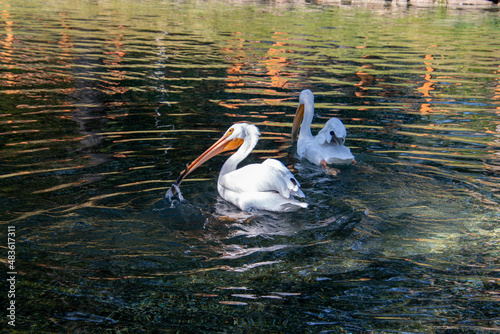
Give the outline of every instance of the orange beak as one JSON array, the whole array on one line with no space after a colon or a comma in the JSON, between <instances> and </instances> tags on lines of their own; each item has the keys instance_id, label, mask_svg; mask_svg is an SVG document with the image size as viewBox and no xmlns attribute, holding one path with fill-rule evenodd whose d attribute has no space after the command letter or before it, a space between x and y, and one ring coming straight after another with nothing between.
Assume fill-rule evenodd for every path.
<instances>
[{"instance_id":1,"label":"orange beak","mask_svg":"<svg viewBox=\"0 0 500 334\"><path fill-rule=\"evenodd\" d=\"M175 189L174 185L178 187L180 185L184 178L201 165L213 157L223 152L233 150L237 148L243 144L243 139L239 138L229 139L228 138L232 133L231 128L228 132L209 148L190 164L186 168L180 175L174 184L171 188L172 192L175 193Z\"/></svg>"},{"instance_id":2,"label":"orange beak","mask_svg":"<svg viewBox=\"0 0 500 334\"><path fill-rule=\"evenodd\" d=\"M297 109L293 122L291 136L292 134L292 142L294 142L297 138L298 134L304 115L304 104L300 104L298 108Z\"/></svg>"}]
</instances>

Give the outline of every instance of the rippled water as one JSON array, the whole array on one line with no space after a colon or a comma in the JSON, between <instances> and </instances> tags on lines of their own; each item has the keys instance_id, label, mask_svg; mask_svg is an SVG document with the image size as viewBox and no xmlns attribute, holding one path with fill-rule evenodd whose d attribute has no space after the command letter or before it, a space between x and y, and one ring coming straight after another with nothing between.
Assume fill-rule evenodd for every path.
<instances>
[{"instance_id":1,"label":"rippled water","mask_svg":"<svg viewBox=\"0 0 500 334\"><path fill-rule=\"evenodd\" d=\"M433 332L500 332L499 301L499 258L500 34L498 5L487 2L481 6L422 6L387 2L327 4L194 1L143 1L138 3L125 1L13 1L1 3L0 90L0 194L2 236L9 226L16 226L16 329L38 331L77 331L254 332ZM300 182L310 208L293 213L243 213L218 197L216 186L217 174L226 156L214 158L192 173L181 186L185 201L168 202L163 195L185 166L219 138L230 125L241 120L256 123L263 136L247 162L257 162L272 156L286 164ZM341 168L337 176L327 175L318 167L297 159L289 136L300 90L311 88L316 96L315 124L319 126L332 116L342 118L348 130L347 144L355 155L357 164ZM7 237L2 237L3 254L7 254Z\"/></svg>"}]
</instances>

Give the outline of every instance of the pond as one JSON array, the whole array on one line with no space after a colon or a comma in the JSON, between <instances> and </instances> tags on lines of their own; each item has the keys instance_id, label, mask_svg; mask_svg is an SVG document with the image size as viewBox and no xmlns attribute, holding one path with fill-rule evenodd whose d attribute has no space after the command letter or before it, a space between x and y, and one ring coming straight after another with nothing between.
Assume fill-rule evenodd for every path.
<instances>
[{"instance_id":1,"label":"pond","mask_svg":"<svg viewBox=\"0 0 500 334\"><path fill-rule=\"evenodd\" d=\"M386 2L160 1L15 1L1 2L0 185L2 268L9 280L2 291L7 328L23 332L331 333L368 332L444 333L500 331L499 211L500 191L500 21L498 4L486 1L478 5ZM212 158L187 177L181 187L184 200L167 200L164 195L184 167L214 143L232 124L243 121L255 124L262 134L259 143L243 164L274 158L285 164L301 184L309 208L290 213L244 212L219 197L216 178L227 154ZM310 88L315 94L314 134L331 117L339 117L347 127L346 143L355 156L356 164L338 167L336 176L296 156L296 144L291 141L292 123L301 90Z\"/></svg>"}]
</instances>

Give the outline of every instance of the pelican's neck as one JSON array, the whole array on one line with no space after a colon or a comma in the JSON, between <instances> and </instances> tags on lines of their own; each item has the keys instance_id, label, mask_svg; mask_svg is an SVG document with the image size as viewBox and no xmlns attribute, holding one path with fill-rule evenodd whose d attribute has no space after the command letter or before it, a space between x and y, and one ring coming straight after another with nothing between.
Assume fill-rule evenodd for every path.
<instances>
[{"instance_id":1,"label":"pelican's neck","mask_svg":"<svg viewBox=\"0 0 500 334\"><path fill-rule=\"evenodd\" d=\"M222 167L219 175L219 179L226 174L233 171L237 169L238 164L247 157L256 145L258 141L259 137L258 136L246 136L243 143L237 151L228 158Z\"/></svg>"},{"instance_id":2,"label":"pelican's neck","mask_svg":"<svg viewBox=\"0 0 500 334\"><path fill-rule=\"evenodd\" d=\"M308 99L304 103L304 114L301 126L300 128L299 137L306 138L313 138L313 136L311 132L311 126L314 114L314 101L312 101Z\"/></svg>"}]
</instances>

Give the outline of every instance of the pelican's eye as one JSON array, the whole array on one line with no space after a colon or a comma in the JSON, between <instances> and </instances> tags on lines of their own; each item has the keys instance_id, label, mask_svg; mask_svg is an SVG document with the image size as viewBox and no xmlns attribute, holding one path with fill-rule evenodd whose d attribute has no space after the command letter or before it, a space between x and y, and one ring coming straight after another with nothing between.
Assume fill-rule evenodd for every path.
<instances>
[{"instance_id":1,"label":"pelican's eye","mask_svg":"<svg viewBox=\"0 0 500 334\"><path fill-rule=\"evenodd\" d=\"M228 128L227 135L231 135L234 131L234 128L230 128L229 130Z\"/></svg>"}]
</instances>

